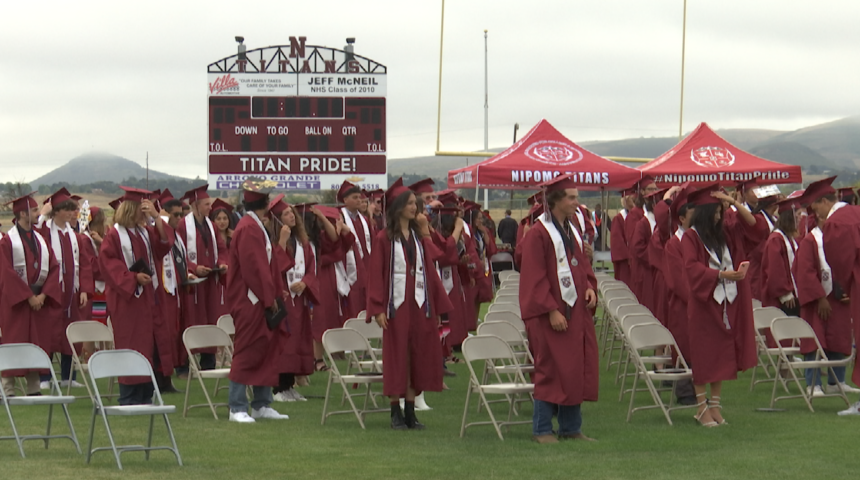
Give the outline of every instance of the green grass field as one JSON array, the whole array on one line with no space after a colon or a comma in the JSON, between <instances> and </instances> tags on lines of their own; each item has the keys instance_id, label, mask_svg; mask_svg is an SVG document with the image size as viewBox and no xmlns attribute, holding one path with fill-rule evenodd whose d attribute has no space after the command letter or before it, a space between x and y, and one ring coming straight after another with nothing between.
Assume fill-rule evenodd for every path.
<instances>
[{"instance_id":1,"label":"green grass field","mask_svg":"<svg viewBox=\"0 0 860 480\"><path fill-rule=\"evenodd\" d=\"M292 478L309 479L351 478L360 479L407 479L464 478L499 479L554 478L622 479L799 478L850 478L860 465L856 452L860 417L837 417L836 412L846 407L840 399L828 398L815 401L816 413L809 413L801 399L781 402L784 412L766 413L755 411L769 403L770 385L760 385L755 392L749 393L749 372L723 387L724 415L731 425L706 430L693 422L691 409L674 413L675 427L668 426L658 409L635 413L632 423L626 423L626 402L620 403L613 377L602 369L600 401L583 406L584 432L599 442L568 441L549 446L532 443L530 426L512 426L501 442L491 427L474 427L458 438L468 376L465 364L451 365L458 377L445 379L451 390L425 394L432 411L419 413L419 419L428 426L426 431L391 432L387 413L367 416L367 430L362 430L353 416L331 416L324 427L319 424L327 375L315 374L310 386L299 389L306 396L317 396L306 402L274 404L276 409L292 417L284 421L262 421L247 426L226 421L226 407L221 420L215 421L206 407L192 410L187 419L176 413L171 419L185 465L178 468L170 452L154 452L148 463L138 451L123 455L124 473L118 473L111 452L99 452L89 466L68 440L54 440L47 451L39 440L25 443L26 459L21 459L13 440L0 442L3 480L41 478L87 480L115 478L136 479L170 478L197 479ZM121 443L142 444L145 440L146 418L113 418L114 431ZM47 409L18 407L13 410L21 433L42 432ZM82 448L86 448L91 403L81 399L71 406L71 413ZM104 427L98 421L95 445L108 445ZM168 441L162 424L156 422L155 443ZM0 420L0 435L11 435L5 413ZM183 395L170 395L165 400L181 409ZM196 403L204 401L198 387L191 398ZM55 416L55 433L64 432L63 424ZM531 407L524 405L522 416L530 419ZM648 394L642 393L638 397L644 403ZM178 380L177 387L184 389L186 383ZM226 402L226 390L218 398Z\"/></svg>"}]
</instances>

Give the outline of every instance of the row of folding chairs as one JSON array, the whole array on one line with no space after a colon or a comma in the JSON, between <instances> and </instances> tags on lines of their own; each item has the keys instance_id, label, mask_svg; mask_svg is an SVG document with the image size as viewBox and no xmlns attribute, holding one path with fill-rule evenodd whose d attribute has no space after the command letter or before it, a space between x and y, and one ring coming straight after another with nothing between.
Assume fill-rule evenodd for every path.
<instances>
[{"instance_id":1,"label":"row of folding chairs","mask_svg":"<svg viewBox=\"0 0 860 480\"><path fill-rule=\"evenodd\" d=\"M120 455L128 451L144 451L147 461L152 450L167 450L172 452L181 466L182 462L173 432L167 415L175 412L175 406L164 404L149 361L141 353L131 350L122 349L118 350L102 350L93 354L87 363L87 371L92 384L89 390L93 404L87 453L87 464L96 451L112 450L118 467L122 471ZM0 394L14 435L0 437L0 439L15 439L21 456L25 457L23 442L27 440L42 440L47 450L51 439L67 438L72 441L80 455L81 450L67 406L75 402L75 397L62 394L61 389L48 354L36 345L28 343L0 344L0 372L20 370L49 370L51 377L48 395L12 397L0 389ZM154 386L153 405L114 406L104 405L97 380L117 377L149 377ZM146 446L132 445L118 446L114 440L108 417L115 416L139 416L150 416L150 426ZM12 406L49 406L46 435L20 435L12 413ZM152 440L155 416L162 416L170 439L170 446L152 446ZM64 435L51 435L54 405L60 405L70 433ZM111 446L93 448L96 417L102 417Z\"/></svg>"}]
</instances>

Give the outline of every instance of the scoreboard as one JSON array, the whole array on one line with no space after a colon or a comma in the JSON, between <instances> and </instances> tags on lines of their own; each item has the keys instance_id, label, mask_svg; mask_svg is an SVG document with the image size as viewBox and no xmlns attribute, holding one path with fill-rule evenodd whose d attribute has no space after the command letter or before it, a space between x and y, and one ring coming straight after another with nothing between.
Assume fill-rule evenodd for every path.
<instances>
[{"instance_id":1,"label":"scoreboard","mask_svg":"<svg viewBox=\"0 0 860 480\"><path fill-rule=\"evenodd\" d=\"M386 150L386 67L347 51L305 45L304 37L290 37L290 45L269 47L238 54L208 65L208 167L210 188L221 190L238 190L246 177L256 176L275 181L279 190L307 189L312 190L338 189L344 179L370 190L387 187Z\"/></svg>"}]
</instances>

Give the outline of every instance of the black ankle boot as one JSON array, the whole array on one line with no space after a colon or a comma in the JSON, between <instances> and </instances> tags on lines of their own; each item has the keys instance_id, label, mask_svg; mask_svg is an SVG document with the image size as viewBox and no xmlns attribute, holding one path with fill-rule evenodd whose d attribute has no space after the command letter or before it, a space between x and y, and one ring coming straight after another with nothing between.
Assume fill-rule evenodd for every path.
<instances>
[{"instance_id":1,"label":"black ankle boot","mask_svg":"<svg viewBox=\"0 0 860 480\"><path fill-rule=\"evenodd\" d=\"M391 428L395 430L404 430L408 428L405 422L404 418L403 413L398 402L391 404Z\"/></svg>"},{"instance_id":2,"label":"black ankle boot","mask_svg":"<svg viewBox=\"0 0 860 480\"><path fill-rule=\"evenodd\" d=\"M415 414L415 406L414 401L412 402L407 401L405 404L405 422L406 426L410 429L423 430L426 426L419 422Z\"/></svg>"}]
</instances>

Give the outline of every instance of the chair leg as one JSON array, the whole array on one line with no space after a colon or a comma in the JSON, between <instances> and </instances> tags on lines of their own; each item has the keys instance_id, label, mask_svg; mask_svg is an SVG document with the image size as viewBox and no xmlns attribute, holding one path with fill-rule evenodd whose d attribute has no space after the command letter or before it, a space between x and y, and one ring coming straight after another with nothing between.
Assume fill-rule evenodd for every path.
<instances>
[{"instance_id":1,"label":"chair leg","mask_svg":"<svg viewBox=\"0 0 860 480\"><path fill-rule=\"evenodd\" d=\"M773 383L771 400L770 404L770 408L773 409L775 404L776 398L776 392L779 374L779 367L782 363L782 359L780 358L777 363L776 365L777 369L776 372L777 378L773 380L775 381Z\"/></svg>"},{"instance_id":2,"label":"chair leg","mask_svg":"<svg viewBox=\"0 0 860 480\"><path fill-rule=\"evenodd\" d=\"M155 415L150 415L150 422L147 442L146 446L147 450L145 450L145 459L148 461L150 458L150 452L149 448L150 448L152 444L152 440L154 424L154 419Z\"/></svg>"},{"instance_id":3,"label":"chair leg","mask_svg":"<svg viewBox=\"0 0 860 480\"><path fill-rule=\"evenodd\" d=\"M352 409L362 428L365 429L365 425L363 419L356 406L351 395L350 395L347 387L344 381L341 379L339 383L341 384L343 390L345 395L346 395L346 399L349 403Z\"/></svg>"},{"instance_id":4,"label":"chair leg","mask_svg":"<svg viewBox=\"0 0 860 480\"><path fill-rule=\"evenodd\" d=\"M49 446L49 438L46 438L51 434L51 430L53 414L53 409L54 405L49 405L48 417L46 433L46 437L44 440L45 448L47 450Z\"/></svg>"},{"instance_id":5,"label":"chair leg","mask_svg":"<svg viewBox=\"0 0 860 480\"><path fill-rule=\"evenodd\" d=\"M215 419L218 420L218 415L206 388L203 378L199 375L199 371L197 376L199 381L205 397L212 412Z\"/></svg>"},{"instance_id":6,"label":"chair leg","mask_svg":"<svg viewBox=\"0 0 860 480\"><path fill-rule=\"evenodd\" d=\"M70 417L67 405L63 404L62 407L72 439L74 443L79 454L82 454L81 449Z\"/></svg>"},{"instance_id":7,"label":"chair leg","mask_svg":"<svg viewBox=\"0 0 860 480\"><path fill-rule=\"evenodd\" d=\"M484 405L490 417L492 423L501 441L505 441L503 435L497 421L494 416L489 404L487 401L485 396L482 390L478 386L478 391L481 401Z\"/></svg>"},{"instance_id":8,"label":"chair leg","mask_svg":"<svg viewBox=\"0 0 860 480\"><path fill-rule=\"evenodd\" d=\"M93 451L92 448L94 435L94 431L96 420L96 410L99 408L94 404L91 420L90 432L87 449L87 458L86 463L88 464L90 463Z\"/></svg>"},{"instance_id":9,"label":"chair leg","mask_svg":"<svg viewBox=\"0 0 860 480\"><path fill-rule=\"evenodd\" d=\"M329 371L328 379L322 414L321 425L325 424L327 408L329 403L329 399L331 391L332 380L333 372Z\"/></svg>"},{"instance_id":10,"label":"chair leg","mask_svg":"<svg viewBox=\"0 0 860 480\"><path fill-rule=\"evenodd\" d=\"M167 414L162 414L168 433L170 440L171 440L172 450L177 460L179 466L183 465L181 458L170 423Z\"/></svg>"},{"instance_id":11,"label":"chair leg","mask_svg":"<svg viewBox=\"0 0 860 480\"><path fill-rule=\"evenodd\" d=\"M464 411L461 423L460 438L464 437L466 426L466 421L469 408L470 399L473 386L471 378L468 387L467 385L467 390Z\"/></svg>"},{"instance_id":12,"label":"chair leg","mask_svg":"<svg viewBox=\"0 0 860 480\"><path fill-rule=\"evenodd\" d=\"M103 409L101 411L101 415L105 424L106 429L107 433L111 446L113 452L119 469L122 470L122 466L119 452L117 449L112 433L107 416Z\"/></svg>"},{"instance_id":13,"label":"chair leg","mask_svg":"<svg viewBox=\"0 0 860 480\"><path fill-rule=\"evenodd\" d=\"M26 458L23 447L23 443L19 435L11 413L11 410L8 402L4 402L4 403L13 433L15 439L18 445L19 451L22 458Z\"/></svg>"},{"instance_id":14,"label":"chair leg","mask_svg":"<svg viewBox=\"0 0 860 480\"><path fill-rule=\"evenodd\" d=\"M184 418L187 418L187 414L189 409L189 403L190 393L193 383L191 376L193 373L190 369L188 375L189 375L188 380L186 383L185 398L184 402L183 415Z\"/></svg>"},{"instance_id":15,"label":"chair leg","mask_svg":"<svg viewBox=\"0 0 860 480\"><path fill-rule=\"evenodd\" d=\"M635 397L636 392L636 388L638 384L639 376L639 369L637 365L637 367L634 376L631 394L628 409L627 420L628 424L631 420L633 412L633 408Z\"/></svg>"}]
</instances>

